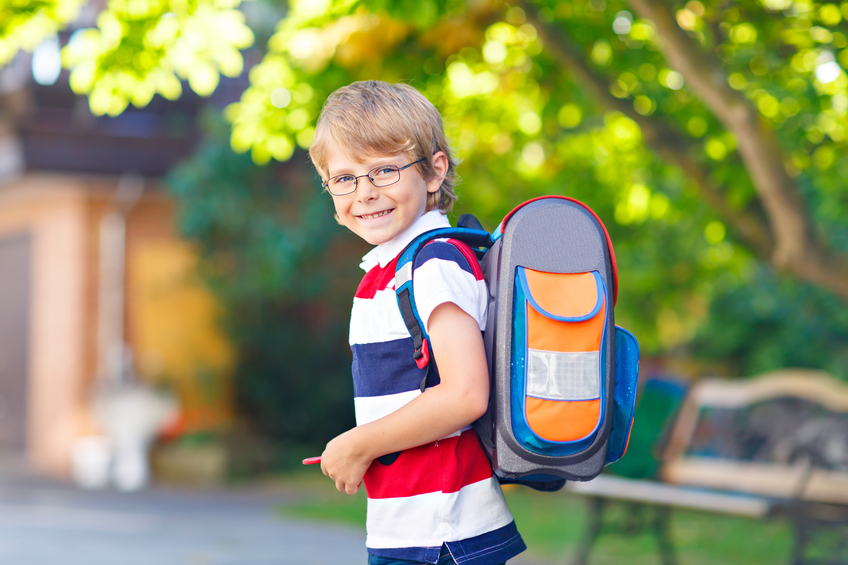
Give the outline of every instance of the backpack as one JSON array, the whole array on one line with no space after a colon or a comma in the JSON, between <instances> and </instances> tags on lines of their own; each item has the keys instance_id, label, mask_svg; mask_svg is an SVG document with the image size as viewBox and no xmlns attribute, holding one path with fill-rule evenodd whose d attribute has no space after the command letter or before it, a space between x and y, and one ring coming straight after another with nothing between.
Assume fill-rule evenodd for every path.
<instances>
[{"instance_id":1,"label":"backpack","mask_svg":"<svg viewBox=\"0 0 848 565\"><path fill-rule=\"evenodd\" d=\"M415 257L429 241L448 238L471 262L479 259L489 290L488 322L484 335L490 375L490 408L474 425L501 484L523 484L542 491L560 490L567 480L588 481L598 475L604 466L621 458L626 450L633 419L637 385L639 356L638 343L632 334L614 324L614 306L617 296L617 275L614 251L605 227L592 209L569 197L549 196L526 201L509 213L491 235L470 214L462 216L457 228L439 228L420 235L407 246L397 260L395 287L401 314L414 342L414 358L419 368L429 370L431 353L427 335L416 308L412 288ZM427 380L426 373L421 385L422 392Z\"/></svg>"}]
</instances>

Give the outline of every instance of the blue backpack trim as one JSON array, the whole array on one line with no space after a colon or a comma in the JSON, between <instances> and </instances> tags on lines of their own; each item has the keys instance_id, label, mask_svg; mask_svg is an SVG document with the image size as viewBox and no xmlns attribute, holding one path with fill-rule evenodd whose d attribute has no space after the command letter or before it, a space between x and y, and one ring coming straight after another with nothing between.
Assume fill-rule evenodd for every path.
<instances>
[{"instance_id":1,"label":"blue backpack trim","mask_svg":"<svg viewBox=\"0 0 848 565\"><path fill-rule=\"evenodd\" d=\"M639 348L638 343L633 334L623 328L616 326L615 377L615 383L613 397L614 404L612 414L613 419L607 455L607 464L617 461L624 455L628 444L634 418L638 383L639 357Z\"/></svg>"}]
</instances>

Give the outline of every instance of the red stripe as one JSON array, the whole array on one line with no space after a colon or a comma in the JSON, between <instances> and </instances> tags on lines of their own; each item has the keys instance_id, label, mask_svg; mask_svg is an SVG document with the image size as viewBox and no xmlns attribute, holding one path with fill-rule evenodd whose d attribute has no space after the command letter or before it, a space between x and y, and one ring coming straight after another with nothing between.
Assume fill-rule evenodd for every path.
<instances>
[{"instance_id":1,"label":"red stripe","mask_svg":"<svg viewBox=\"0 0 848 565\"><path fill-rule=\"evenodd\" d=\"M522 203L517 206L505 216L500 225L502 234L505 230L506 224L511 216L524 206L532 202L548 198L557 198L567 200L580 205L592 214L601 226L605 235L610 253L612 271L613 301L615 306L617 301L618 283L617 267L614 249L606 227L594 211L587 205L573 198L559 195L550 195L534 198Z\"/></svg>"},{"instance_id":2,"label":"red stripe","mask_svg":"<svg viewBox=\"0 0 848 565\"><path fill-rule=\"evenodd\" d=\"M450 238L447 241L456 247L463 255L469 263L476 280L482 280L485 278L476 256L469 246L460 240Z\"/></svg>"},{"instance_id":3,"label":"red stripe","mask_svg":"<svg viewBox=\"0 0 848 565\"><path fill-rule=\"evenodd\" d=\"M459 491L463 487L490 478L492 474L490 464L473 430L468 430L457 436L404 451L391 465L386 466L375 460L365 474L364 481L368 498L377 499L407 497L435 492L453 493Z\"/></svg>"},{"instance_id":4,"label":"red stripe","mask_svg":"<svg viewBox=\"0 0 848 565\"><path fill-rule=\"evenodd\" d=\"M389 285L394 288L393 281L394 281L397 258L394 258L389 264L384 267L376 266L367 272L361 281L355 294L355 298L373 299L378 291L386 290Z\"/></svg>"}]
</instances>

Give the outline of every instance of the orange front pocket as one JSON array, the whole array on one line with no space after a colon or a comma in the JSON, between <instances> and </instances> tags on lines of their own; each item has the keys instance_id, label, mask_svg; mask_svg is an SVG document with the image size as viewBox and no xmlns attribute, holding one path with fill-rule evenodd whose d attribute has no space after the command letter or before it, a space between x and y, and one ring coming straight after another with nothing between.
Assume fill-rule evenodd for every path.
<instances>
[{"instance_id":1,"label":"orange front pocket","mask_svg":"<svg viewBox=\"0 0 848 565\"><path fill-rule=\"evenodd\" d=\"M558 443L581 441L591 437L602 418L603 405L600 362L607 315L606 292L599 275L595 272L571 274L543 273L520 267L516 283L522 286L519 295L525 301L523 307L526 318L526 347L524 355L524 415L527 426L541 440Z\"/></svg>"}]
</instances>

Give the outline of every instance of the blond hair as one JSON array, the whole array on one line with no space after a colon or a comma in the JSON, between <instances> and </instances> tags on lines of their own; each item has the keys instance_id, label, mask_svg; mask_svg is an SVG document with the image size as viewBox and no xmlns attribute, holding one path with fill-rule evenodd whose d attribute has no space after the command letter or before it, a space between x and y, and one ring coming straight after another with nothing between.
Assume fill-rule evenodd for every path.
<instances>
[{"instance_id":1,"label":"blond hair","mask_svg":"<svg viewBox=\"0 0 848 565\"><path fill-rule=\"evenodd\" d=\"M452 155L444 133L441 115L425 97L413 87L402 83L392 85L382 81L373 80L356 82L338 89L327 98L318 120L314 141L309 150L309 155L318 172L324 179L328 178L327 164L331 150L340 150L355 161L363 162L370 157L405 153L412 161L423 158L421 162L415 165L424 179L428 181L435 176L432 157L441 150L448 157L448 170L438 191L428 194L427 211L438 209L444 213L449 212L457 198L454 189L456 178L455 168L457 164Z\"/></svg>"}]
</instances>

